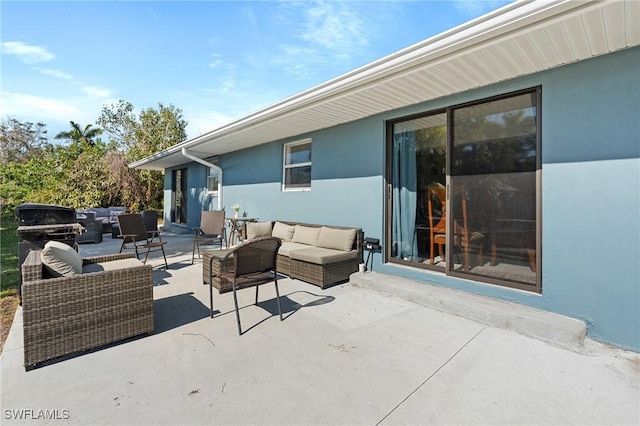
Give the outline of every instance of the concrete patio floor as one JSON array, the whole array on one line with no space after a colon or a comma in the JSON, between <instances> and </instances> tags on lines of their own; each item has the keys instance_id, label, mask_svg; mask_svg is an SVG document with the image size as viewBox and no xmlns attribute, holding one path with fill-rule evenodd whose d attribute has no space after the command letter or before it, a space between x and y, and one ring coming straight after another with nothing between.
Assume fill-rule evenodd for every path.
<instances>
[{"instance_id":1,"label":"concrete patio floor","mask_svg":"<svg viewBox=\"0 0 640 426\"><path fill-rule=\"evenodd\" d=\"M253 306L253 290L240 291L241 319L245 333L238 337L231 293L215 294L216 318L209 318L208 287L201 283L201 260L191 265L191 236L164 234L170 270L154 269L155 333L26 372L23 367L22 312L19 308L0 360L2 424L135 424L329 424L596 424L625 425L640 424L640 354L603 345L586 338L582 344L544 338L536 339L497 326L474 315L473 302L462 301L450 313L386 293L395 286L394 278L377 273L360 274L348 283L325 290L290 278L279 280L285 320L278 321L273 284L262 286L259 306ZM80 245L81 255L118 252L119 242L106 235L104 243ZM453 305L458 293L438 293ZM402 282L400 295L407 295L411 283ZM158 267L162 262L155 252L149 262ZM502 316L523 314L516 309ZM424 284L413 284L413 293Z\"/></svg>"}]
</instances>

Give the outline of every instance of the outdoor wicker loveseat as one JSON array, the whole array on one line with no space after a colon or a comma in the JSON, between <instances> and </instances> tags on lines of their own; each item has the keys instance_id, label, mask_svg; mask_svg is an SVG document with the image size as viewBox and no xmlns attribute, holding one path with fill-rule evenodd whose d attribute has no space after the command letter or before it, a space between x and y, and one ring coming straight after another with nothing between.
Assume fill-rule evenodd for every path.
<instances>
[{"instance_id":1,"label":"outdoor wicker loveseat","mask_svg":"<svg viewBox=\"0 0 640 426\"><path fill-rule=\"evenodd\" d=\"M50 277L58 274L44 266L42 258L44 250L30 251L22 266L22 297L24 344L24 364L27 371L42 362L96 348L138 335L154 333L152 265L143 265L132 253L81 258L81 272L59 277Z\"/></svg>"},{"instance_id":2,"label":"outdoor wicker loveseat","mask_svg":"<svg viewBox=\"0 0 640 426\"><path fill-rule=\"evenodd\" d=\"M348 280L351 274L358 271L358 265L363 262L363 234L361 228L355 228L294 222L274 221L272 222L248 222L242 233L248 240L259 237L272 236L280 238L282 242L277 258L277 272L318 286L323 289ZM203 255L203 282L208 284L209 270L209 260L213 252L209 251ZM214 286L221 292L230 291L231 284L215 277ZM214 271L216 275L232 267L232 262L214 265Z\"/></svg>"},{"instance_id":3,"label":"outdoor wicker loveseat","mask_svg":"<svg viewBox=\"0 0 640 426\"><path fill-rule=\"evenodd\" d=\"M350 275L358 271L358 265L363 262L362 235L362 229L354 228L292 222L277 221L272 223L272 235L280 238L284 242L278 251L277 264L278 271L290 277L311 283L324 289L328 287L348 280ZM268 226L262 223L248 224L247 238L259 237L261 233L266 233ZM265 228L260 231L261 225Z\"/></svg>"}]
</instances>

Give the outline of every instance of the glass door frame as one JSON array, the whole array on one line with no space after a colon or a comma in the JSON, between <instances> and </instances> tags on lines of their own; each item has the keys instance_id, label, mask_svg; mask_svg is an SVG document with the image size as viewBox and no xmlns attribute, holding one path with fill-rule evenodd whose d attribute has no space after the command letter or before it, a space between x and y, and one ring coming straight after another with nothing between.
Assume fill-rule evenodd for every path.
<instances>
[{"instance_id":1,"label":"glass door frame","mask_svg":"<svg viewBox=\"0 0 640 426\"><path fill-rule=\"evenodd\" d=\"M385 124L386 139L385 179L385 248L383 254L384 262L443 273L448 276L523 290L536 293L542 293L542 143L542 86L537 86L464 103L387 120ZM445 257L446 267L421 263L393 257L392 252L393 183L394 125L403 122L439 114L446 113L447 120L446 169L446 191L447 203L451 202L450 197L453 143L453 111L463 108L527 94L535 95L536 103L535 125L536 133L535 199L536 200L535 259L536 270L535 285L516 281L472 274L456 271L451 268L452 251L448 248L452 247L454 235L450 227L453 222L452 209L447 207L446 214L447 231Z\"/></svg>"}]
</instances>

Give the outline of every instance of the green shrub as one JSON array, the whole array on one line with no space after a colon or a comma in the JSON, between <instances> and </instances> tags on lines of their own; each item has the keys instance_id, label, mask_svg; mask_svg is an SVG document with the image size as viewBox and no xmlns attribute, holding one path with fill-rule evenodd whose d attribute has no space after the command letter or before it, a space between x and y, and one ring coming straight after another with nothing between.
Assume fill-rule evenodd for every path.
<instances>
[{"instance_id":1,"label":"green shrub","mask_svg":"<svg viewBox=\"0 0 640 426\"><path fill-rule=\"evenodd\" d=\"M0 297L11 295L16 293L19 285L18 250L17 222L12 214L3 214L0 218Z\"/></svg>"}]
</instances>

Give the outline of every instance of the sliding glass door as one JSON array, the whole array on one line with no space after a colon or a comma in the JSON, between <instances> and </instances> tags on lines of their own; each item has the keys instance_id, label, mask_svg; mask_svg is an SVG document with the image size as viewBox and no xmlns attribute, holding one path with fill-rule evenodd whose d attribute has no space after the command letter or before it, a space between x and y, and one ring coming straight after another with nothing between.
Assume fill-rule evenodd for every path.
<instances>
[{"instance_id":1,"label":"sliding glass door","mask_svg":"<svg viewBox=\"0 0 640 426\"><path fill-rule=\"evenodd\" d=\"M172 176L172 195L171 218L172 222L187 224L187 197L188 186L187 175L188 169L184 169L174 170Z\"/></svg>"},{"instance_id":2,"label":"sliding glass door","mask_svg":"<svg viewBox=\"0 0 640 426\"><path fill-rule=\"evenodd\" d=\"M388 261L439 271L480 281L540 291L539 273L540 259L538 173L540 160L539 127L539 88L526 91L462 105L390 122L388 126L388 215L386 257Z\"/></svg>"}]
</instances>

